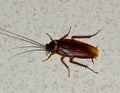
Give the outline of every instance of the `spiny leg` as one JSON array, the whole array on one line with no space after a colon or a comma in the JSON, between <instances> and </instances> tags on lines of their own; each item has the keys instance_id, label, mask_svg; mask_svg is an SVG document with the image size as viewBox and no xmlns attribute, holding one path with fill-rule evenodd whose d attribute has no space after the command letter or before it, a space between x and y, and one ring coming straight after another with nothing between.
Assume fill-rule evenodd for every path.
<instances>
[{"instance_id":1,"label":"spiny leg","mask_svg":"<svg viewBox=\"0 0 120 93\"><path fill-rule=\"evenodd\" d=\"M91 60L94 65L94 61L92 57Z\"/></svg>"},{"instance_id":2,"label":"spiny leg","mask_svg":"<svg viewBox=\"0 0 120 93\"><path fill-rule=\"evenodd\" d=\"M52 37L47 33L46 33L50 39L52 41L53 41Z\"/></svg>"},{"instance_id":3,"label":"spiny leg","mask_svg":"<svg viewBox=\"0 0 120 93\"><path fill-rule=\"evenodd\" d=\"M75 57L70 57L70 62L74 64L79 65L88 69L97 74L99 73L97 72L96 72L92 69L90 68L86 65L73 61L73 58Z\"/></svg>"},{"instance_id":4,"label":"spiny leg","mask_svg":"<svg viewBox=\"0 0 120 93\"><path fill-rule=\"evenodd\" d=\"M61 61L65 66L68 70L68 77L70 77L70 71L69 66L65 63L63 59L66 57L62 56L61 59Z\"/></svg>"},{"instance_id":5,"label":"spiny leg","mask_svg":"<svg viewBox=\"0 0 120 93\"><path fill-rule=\"evenodd\" d=\"M43 60L43 62L47 61L54 53L51 53L48 57L47 59Z\"/></svg>"},{"instance_id":6,"label":"spiny leg","mask_svg":"<svg viewBox=\"0 0 120 93\"><path fill-rule=\"evenodd\" d=\"M72 27L70 25L69 32L59 39L63 39L66 38L69 34L71 30Z\"/></svg>"},{"instance_id":7,"label":"spiny leg","mask_svg":"<svg viewBox=\"0 0 120 93\"><path fill-rule=\"evenodd\" d=\"M78 35L80 36L72 36L72 39L77 38L90 38L98 34L101 30L99 30L99 31L92 35L88 35L82 36Z\"/></svg>"}]
</instances>

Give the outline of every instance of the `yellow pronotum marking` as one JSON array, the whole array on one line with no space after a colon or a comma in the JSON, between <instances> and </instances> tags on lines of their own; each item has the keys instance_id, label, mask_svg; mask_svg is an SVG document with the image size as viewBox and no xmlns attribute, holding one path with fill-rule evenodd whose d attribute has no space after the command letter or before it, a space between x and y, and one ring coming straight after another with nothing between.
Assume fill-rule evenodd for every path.
<instances>
[{"instance_id":1,"label":"yellow pronotum marking","mask_svg":"<svg viewBox=\"0 0 120 93\"><path fill-rule=\"evenodd\" d=\"M55 46L53 50L52 49L53 52L57 50L58 46L58 44L56 40L54 40Z\"/></svg>"}]
</instances>

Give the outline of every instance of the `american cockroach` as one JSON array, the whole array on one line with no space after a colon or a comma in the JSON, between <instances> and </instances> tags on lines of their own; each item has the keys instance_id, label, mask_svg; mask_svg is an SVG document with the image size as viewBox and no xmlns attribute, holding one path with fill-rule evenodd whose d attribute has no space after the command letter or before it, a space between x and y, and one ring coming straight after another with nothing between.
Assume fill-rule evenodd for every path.
<instances>
[{"instance_id":1,"label":"american cockroach","mask_svg":"<svg viewBox=\"0 0 120 93\"><path fill-rule=\"evenodd\" d=\"M77 38L90 38L96 35L100 32L100 30L96 33L92 35L84 36L72 36L71 39L69 39L65 38L69 35L71 28L70 26L69 32L59 39L57 41L56 39L54 40L47 32L47 34L49 37L51 41L51 42L45 45L38 42L29 38L19 35L9 31L2 28L0 28L3 31L0 31L0 34L10 37L21 40L22 41L24 41L34 45L35 46L25 46L14 48L12 49L23 48L29 48L31 47L36 49L26 51L19 53L18 53L15 55L14 56L25 53L35 51L45 51L50 54L47 59L43 60L44 61L48 60L52 55L57 54L61 56L61 61L67 69L68 71L68 78L70 75L70 70L68 65L64 62L64 58L67 57L69 57L70 64L71 63L84 67L97 74L98 72L95 71L86 65L83 64L75 61L72 59L76 58L87 59L92 59L90 60L94 63L93 59L95 59L98 55L98 48L87 43L76 40L74 39Z\"/></svg>"}]
</instances>

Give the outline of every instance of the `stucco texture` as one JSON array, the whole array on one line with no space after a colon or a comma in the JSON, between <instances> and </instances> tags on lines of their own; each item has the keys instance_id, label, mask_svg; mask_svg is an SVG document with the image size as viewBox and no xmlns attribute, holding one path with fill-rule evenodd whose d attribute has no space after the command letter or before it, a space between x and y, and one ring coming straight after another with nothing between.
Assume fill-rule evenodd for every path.
<instances>
[{"instance_id":1,"label":"stucco texture","mask_svg":"<svg viewBox=\"0 0 120 93\"><path fill-rule=\"evenodd\" d=\"M14 39L0 34L0 93L120 93L120 33L120 0L0 0L0 27L10 31L32 39L43 44L49 43L50 39L46 34L48 32L53 39L58 39L67 33L71 25L72 29L67 39L74 35L90 35L96 33L99 29L101 32L94 37L89 39L76 39L81 41L86 42L98 47L99 51L99 56L94 60L94 64L88 59L77 59L79 58L73 59L79 62L87 65L99 73L100 74L96 74L84 68L70 63L68 58L64 59L66 63L70 68L71 74L70 78L68 75L67 70L60 60L60 55L53 55L50 59L45 62L42 61L47 58L46 51L41 51L31 52L16 56L10 59L9 58L13 55L20 52L24 51L24 49L19 49L11 50L12 48L21 46L32 45L26 42ZM4 32L1 29L0 32Z\"/></svg>"}]
</instances>

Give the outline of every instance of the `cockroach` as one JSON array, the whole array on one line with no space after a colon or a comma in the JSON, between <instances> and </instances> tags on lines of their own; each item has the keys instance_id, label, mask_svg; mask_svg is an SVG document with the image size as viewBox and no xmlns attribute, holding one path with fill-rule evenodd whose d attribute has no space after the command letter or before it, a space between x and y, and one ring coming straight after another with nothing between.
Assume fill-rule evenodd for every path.
<instances>
[{"instance_id":1,"label":"cockroach","mask_svg":"<svg viewBox=\"0 0 120 93\"><path fill-rule=\"evenodd\" d=\"M35 51L46 51L46 53L50 53L50 55L46 58L48 59L43 60L43 62L48 60L52 55L57 54L61 56L61 61L66 68L67 68L68 72L68 77L70 77L70 71L69 66L65 63L64 58L67 57L69 58L69 62L86 68L95 73L97 74L99 73L95 71L86 65L83 64L79 62L74 61L73 59L76 58L87 59L91 59L91 60L94 64L93 58L94 60L97 56L98 58L98 48L94 46L87 43L76 40L74 39L77 38L90 38L96 35L100 32L100 30L96 33L92 35L82 36L78 35L80 36L72 36L71 39L69 39L65 38L69 35L71 28L70 26L68 33L64 35L64 36L57 40L58 39L53 39L47 32L47 34L49 37L51 41L52 42L48 43L45 45L38 42L29 38L19 35L9 31L2 28L0 28L3 31L0 31L0 34L10 37L21 40L22 41L24 41L34 45L35 46L25 46L14 48L12 49L23 48L28 48L33 47L31 48L35 48L37 49L30 50L15 54L14 56L25 53Z\"/></svg>"}]
</instances>

